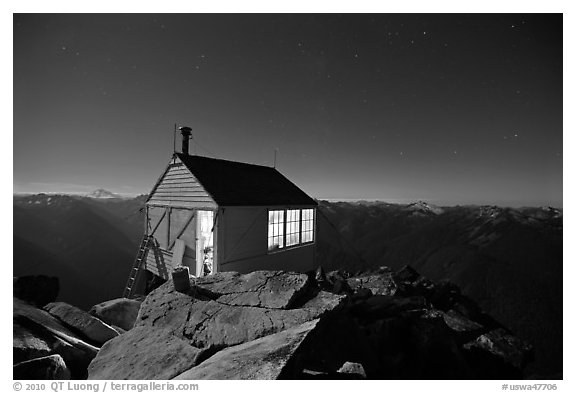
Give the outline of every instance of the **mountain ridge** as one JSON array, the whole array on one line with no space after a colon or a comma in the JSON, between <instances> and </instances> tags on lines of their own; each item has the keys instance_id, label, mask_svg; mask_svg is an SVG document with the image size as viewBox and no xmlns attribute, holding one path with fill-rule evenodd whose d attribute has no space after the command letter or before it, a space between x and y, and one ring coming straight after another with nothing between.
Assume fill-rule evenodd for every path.
<instances>
[{"instance_id":1,"label":"mountain ridge","mask_svg":"<svg viewBox=\"0 0 576 393\"><path fill-rule=\"evenodd\" d=\"M529 371L545 375L562 371L562 243L563 209L541 207L529 208L513 208L493 206L451 206L438 208L426 202L411 204L327 202L319 201L317 220L317 263L330 270L341 269L357 272L383 265L396 269L409 264L432 280L450 280L462 288L463 293L475 300L497 320L510 327L522 338L535 343L536 359ZM14 237L15 251L14 270L16 275L47 273L56 266L62 272L62 300L85 308L101 300L120 295L143 232L145 195L130 199L99 199L76 196L41 195L14 196ZM82 246L67 254L64 245L78 242L77 234L86 234ZM102 287L93 289L94 283L105 283L109 291L102 294ZM101 228L97 231L87 231L85 226ZM91 274L82 274L86 263ZM58 234L48 239L43 232ZM97 296L84 298L87 291ZM105 244L108 252L100 250ZM58 256L64 251L65 259Z\"/></svg>"}]
</instances>

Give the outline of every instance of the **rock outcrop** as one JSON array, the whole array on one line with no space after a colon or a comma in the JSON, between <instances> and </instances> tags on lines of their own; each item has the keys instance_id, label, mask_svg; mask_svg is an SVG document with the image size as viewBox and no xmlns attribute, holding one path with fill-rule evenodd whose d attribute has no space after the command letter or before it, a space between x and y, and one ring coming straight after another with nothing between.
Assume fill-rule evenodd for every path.
<instances>
[{"instance_id":1,"label":"rock outcrop","mask_svg":"<svg viewBox=\"0 0 576 393\"><path fill-rule=\"evenodd\" d=\"M356 277L351 277L345 280L346 282L351 289L357 292L362 288L370 290L372 295L394 295L396 291L397 287L391 272L385 270L378 274Z\"/></svg>"},{"instance_id":2,"label":"rock outcrop","mask_svg":"<svg viewBox=\"0 0 576 393\"><path fill-rule=\"evenodd\" d=\"M58 302L46 304L43 309L38 308L36 303L24 301L14 296L13 301L13 346L14 378L21 379L85 379L88 374L87 370L90 363L99 351L102 344L123 333L124 329L111 327L104 322L80 309L66 303ZM139 303L130 301L129 304Z\"/></svg>"},{"instance_id":3,"label":"rock outcrop","mask_svg":"<svg viewBox=\"0 0 576 393\"><path fill-rule=\"evenodd\" d=\"M300 371L294 361L297 357L297 353L309 333L316 327L317 319L292 328L235 346L220 351L201 364L179 375L175 379L197 380L202 379L216 379L220 380L233 379L293 379L299 377Z\"/></svg>"},{"instance_id":4,"label":"rock outcrop","mask_svg":"<svg viewBox=\"0 0 576 393\"><path fill-rule=\"evenodd\" d=\"M325 312L336 307L345 297L325 292L301 308L285 309L298 299L295 294L303 291L308 277L302 274L279 272L255 272L245 275L223 273L203 279L197 279L196 283L188 293L180 293L174 289L171 282L166 283L148 295L141 307L135 326L147 326L169 330L173 334L183 339L189 340L190 344L198 348L209 348L216 350L246 342L296 326L319 317Z\"/></svg>"},{"instance_id":5,"label":"rock outcrop","mask_svg":"<svg viewBox=\"0 0 576 393\"><path fill-rule=\"evenodd\" d=\"M154 328L136 327L117 338L106 343L101 349L97 357L90 365L88 371L90 379L171 379L196 365L203 351L192 346L186 341L176 337L168 331Z\"/></svg>"},{"instance_id":6,"label":"rock outcrop","mask_svg":"<svg viewBox=\"0 0 576 393\"><path fill-rule=\"evenodd\" d=\"M46 312L18 299L13 298L13 358L15 364L55 354L60 355L71 372L73 378L85 378L88 365L98 352L98 347L90 344L88 339L70 327Z\"/></svg>"},{"instance_id":7,"label":"rock outcrop","mask_svg":"<svg viewBox=\"0 0 576 393\"><path fill-rule=\"evenodd\" d=\"M69 326L81 332L86 337L100 346L109 340L119 335L119 333L111 327L100 320L94 317L82 310L78 308L62 302L58 302L54 303L50 303L44 306L44 310L48 312Z\"/></svg>"},{"instance_id":8,"label":"rock outcrop","mask_svg":"<svg viewBox=\"0 0 576 393\"><path fill-rule=\"evenodd\" d=\"M70 379L71 373L65 363L63 358L60 355L56 354L25 361L17 364L13 366L13 379L28 380L37 380Z\"/></svg>"},{"instance_id":9,"label":"rock outcrop","mask_svg":"<svg viewBox=\"0 0 576 393\"><path fill-rule=\"evenodd\" d=\"M486 314L450 282L435 283L418 274L413 268L406 267L396 272L383 268L355 275L342 271L325 272L321 269L306 274L278 271L259 271L247 274L224 272L201 278L191 278L189 291L177 292L170 280L152 291L143 301L116 299L94 306L89 314L66 303L49 303L42 309L14 297L13 324L14 376L23 379L77 378L102 379L445 379L517 379L523 377L522 371L532 358L532 348Z\"/></svg>"},{"instance_id":10,"label":"rock outcrop","mask_svg":"<svg viewBox=\"0 0 576 393\"><path fill-rule=\"evenodd\" d=\"M351 379L366 379L366 374L362 365L358 363L349 362L345 362L341 368L337 372L340 374L344 374Z\"/></svg>"},{"instance_id":11,"label":"rock outcrop","mask_svg":"<svg viewBox=\"0 0 576 393\"><path fill-rule=\"evenodd\" d=\"M95 305L90 309L89 313L101 320L110 325L119 327L125 331L132 329L140 308L141 302L137 300L122 298L111 300Z\"/></svg>"},{"instance_id":12,"label":"rock outcrop","mask_svg":"<svg viewBox=\"0 0 576 393\"><path fill-rule=\"evenodd\" d=\"M133 329L107 342L89 367L89 379L111 378L244 379L310 378L317 379L452 379L517 378L522 376L522 369L531 358L531 346L513 336L449 283L432 283L407 266L396 273L384 268L355 276L342 272L312 272L307 275L295 273L261 271L243 275L229 272L191 280L191 290L184 293L176 292L170 280L148 295L141 306Z\"/></svg>"},{"instance_id":13,"label":"rock outcrop","mask_svg":"<svg viewBox=\"0 0 576 393\"><path fill-rule=\"evenodd\" d=\"M218 298L218 302L232 306L247 306L276 309L289 309L306 289L310 282L307 274L277 271L256 271L251 273L242 275L236 272L227 272L216 275L204 277L197 280L199 286L203 289L208 291Z\"/></svg>"},{"instance_id":14,"label":"rock outcrop","mask_svg":"<svg viewBox=\"0 0 576 393\"><path fill-rule=\"evenodd\" d=\"M531 358L526 357L526 353L531 351L531 346L525 343L502 328L498 328L481 335L474 340L464 345L465 348L470 351L473 356L495 358L499 360L503 365L512 372L523 369Z\"/></svg>"}]
</instances>

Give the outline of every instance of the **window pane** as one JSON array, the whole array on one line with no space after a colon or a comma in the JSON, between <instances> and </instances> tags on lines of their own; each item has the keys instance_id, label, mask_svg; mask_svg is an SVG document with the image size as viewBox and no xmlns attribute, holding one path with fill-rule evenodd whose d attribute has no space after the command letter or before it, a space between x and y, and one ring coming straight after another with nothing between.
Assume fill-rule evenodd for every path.
<instances>
[{"instance_id":1,"label":"window pane","mask_svg":"<svg viewBox=\"0 0 576 393\"><path fill-rule=\"evenodd\" d=\"M312 242L314 234L314 209L302 209L302 243Z\"/></svg>"},{"instance_id":2,"label":"window pane","mask_svg":"<svg viewBox=\"0 0 576 393\"><path fill-rule=\"evenodd\" d=\"M284 247L283 229L284 223L284 211L280 210L276 210L272 211L269 211L268 215L269 219L268 226L268 249L272 250Z\"/></svg>"},{"instance_id":3,"label":"window pane","mask_svg":"<svg viewBox=\"0 0 576 393\"><path fill-rule=\"evenodd\" d=\"M287 210L286 233L286 246L290 246L295 245L300 243L300 209L294 209L292 210Z\"/></svg>"}]
</instances>

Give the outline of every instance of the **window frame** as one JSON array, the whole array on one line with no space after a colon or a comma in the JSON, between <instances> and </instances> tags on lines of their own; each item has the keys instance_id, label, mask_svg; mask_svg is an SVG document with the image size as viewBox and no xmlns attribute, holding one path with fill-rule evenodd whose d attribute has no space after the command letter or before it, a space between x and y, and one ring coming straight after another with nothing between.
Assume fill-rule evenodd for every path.
<instances>
[{"instance_id":1,"label":"window frame","mask_svg":"<svg viewBox=\"0 0 576 393\"><path fill-rule=\"evenodd\" d=\"M316 239L316 207L288 207L281 208L267 208L268 218L271 212L283 212L283 246L271 249L267 245L268 254L271 254L295 248L314 244ZM298 242L294 244L288 245L288 211L294 211L294 210L298 211ZM303 210L311 210L311 219L305 221L311 221L311 229L303 232ZM311 240L304 242L303 239L304 232L311 232ZM269 243L270 237L270 224L268 221L268 234L267 238Z\"/></svg>"},{"instance_id":2,"label":"window frame","mask_svg":"<svg viewBox=\"0 0 576 393\"><path fill-rule=\"evenodd\" d=\"M316 209L314 208L301 208L300 211L300 245L304 245L308 244L315 243L316 238L315 234L316 224ZM309 220L303 220L303 211L305 210L311 210L311 219ZM303 225L302 225L304 221L311 221L311 229L309 230L304 231L303 229ZM303 240L303 236L304 232L311 232L311 240L304 242Z\"/></svg>"},{"instance_id":3,"label":"window frame","mask_svg":"<svg viewBox=\"0 0 576 393\"><path fill-rule=\"evenodd\" d=\"M286 214L285 210L279 209L268 209L268 233L267 240L268 244L267 246L268 252L277 252L282 250L286 248L286 237L285 233L286 227ZM270 213L274 216L275 212L282 212L281 222L274 222L270 224ZM275 234L275 229L273 229L272 234L270 236L270 229L272 224L272 228L273 228L278 228L278 232L283 232L280 234ZM270 249L270 239L272 239L272 243L275 248ZM273 242L277 237L280 241L277 244Z\"/></svg>"}]
</instances>

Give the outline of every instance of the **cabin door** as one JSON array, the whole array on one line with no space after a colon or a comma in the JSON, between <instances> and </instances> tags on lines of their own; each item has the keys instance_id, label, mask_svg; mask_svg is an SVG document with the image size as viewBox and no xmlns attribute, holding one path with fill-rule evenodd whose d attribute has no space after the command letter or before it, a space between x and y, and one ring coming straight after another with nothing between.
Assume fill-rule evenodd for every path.
<instances>
[{"instance_id":1,"label":"cabin door","mask_svg":"<svg viewBox=\"0 0 576 393\"><path fill-rule=\"evenodd\" d=\"M212 274L215 272L214 259L214 211L197 210L196 260L196 275L200 277Z\"/></svg>"}]
</instances>

